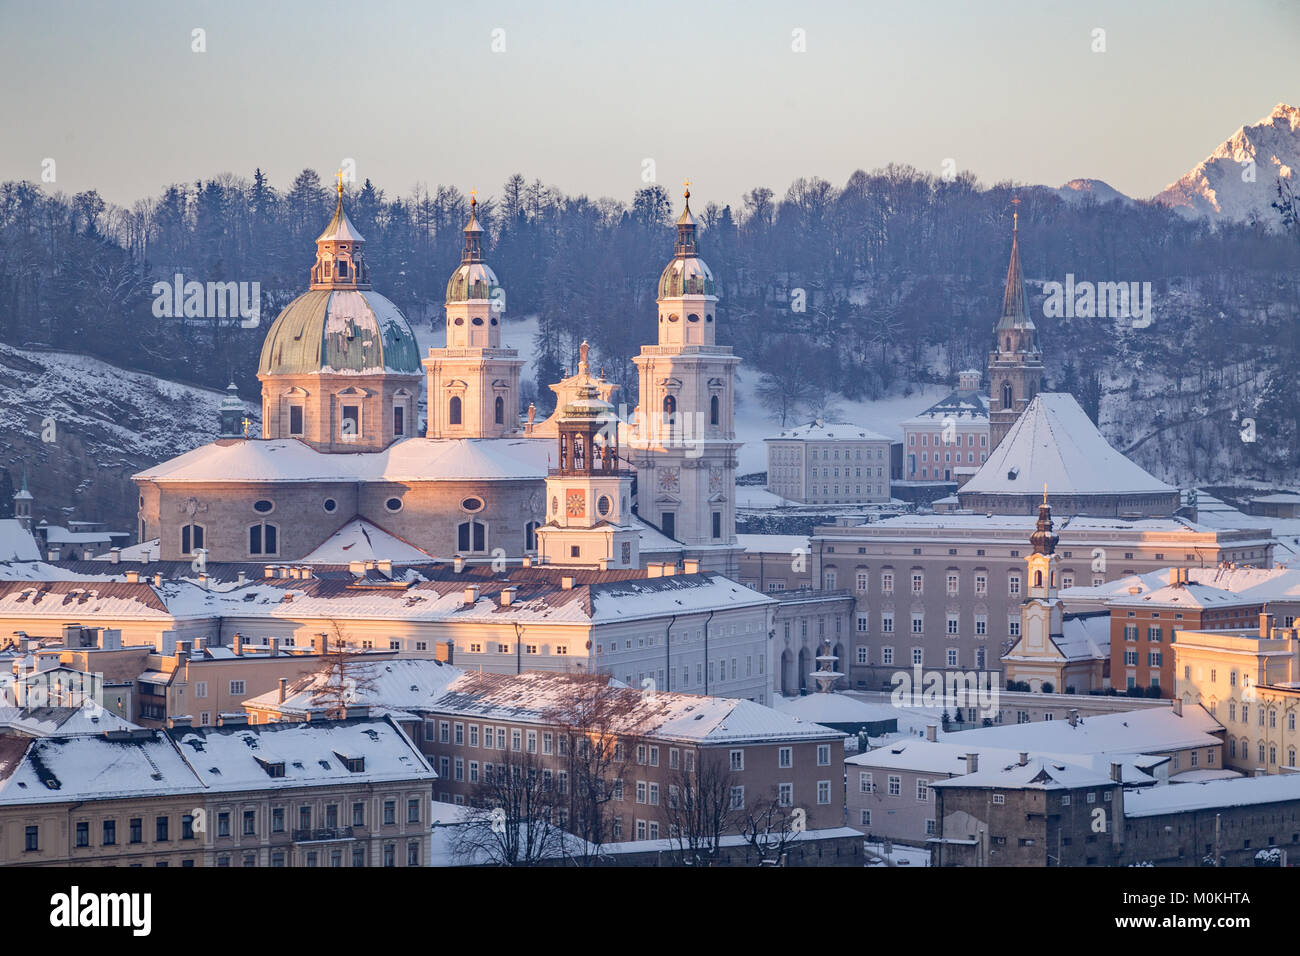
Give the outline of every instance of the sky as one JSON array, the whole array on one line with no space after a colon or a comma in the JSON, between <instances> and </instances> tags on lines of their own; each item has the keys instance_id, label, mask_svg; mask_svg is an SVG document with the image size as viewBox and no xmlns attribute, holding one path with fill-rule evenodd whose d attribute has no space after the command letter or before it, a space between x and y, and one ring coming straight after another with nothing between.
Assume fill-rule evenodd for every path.
<instances>
[{"instance_id":1,"label":"sky","mask_svg":"<svg viewBox=\"0 0 1300 956\"><path fill-rule=\"evenodd\" d=\"M0 180L39 180L53 158L54 191L96 189L110 202L127 206L172 184L262 168L281 189L305 166L329 176L345 160L392 195L440 182L492 196L515 171L572 193L628 199L650 180L677 194L688 176L696 199L735 204L753 186L769 186L780 196L798 176L820 176L840 187L853 171L899 162L941 175L948 161L982 181L1056 185L1081 177L1101 179L1131 196L1148 197L1178 178L1242 125L1257 122L1279 102L1300 103L1300 4L1294 0L1065 2L918 0L691 2L407 2L119 0L0 0L0 62L5 64L0 110Z\"/></svg>"}]
</instances>

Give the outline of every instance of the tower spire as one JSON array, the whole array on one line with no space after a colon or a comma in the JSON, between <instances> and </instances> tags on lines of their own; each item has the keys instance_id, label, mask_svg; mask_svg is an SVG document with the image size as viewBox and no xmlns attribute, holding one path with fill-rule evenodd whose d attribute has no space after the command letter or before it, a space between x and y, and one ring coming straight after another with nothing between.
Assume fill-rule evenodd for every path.
<instances>
[{"instance_id":1,"label":"tower spire","mask_svg":"<svg viewBox=\"0 0 1300 956\"><path fill-rule=\"evenodd\" d=\"M998 329L1017 328L1034 328L1029 318L1024 290L1023 277L1018 248L1018 209L1013 209L1013 233L1011 250ZM1013 207L1018 207L1021 201L1017 196L1011 200Z\"/></svg>"},{"instance_id":2,"label":"tower spire","mask_svg":"<svg viewBox=\"0 0 1300 956\"><path fill-rule=\"evenodd\" d=\"M483 262L482 245L482 238L483 230L476 218L476 210L477 202L475 189L470 189L470 218L464 230L465 242L462 257L462 264Z\"/></svg>"}]
</instances>

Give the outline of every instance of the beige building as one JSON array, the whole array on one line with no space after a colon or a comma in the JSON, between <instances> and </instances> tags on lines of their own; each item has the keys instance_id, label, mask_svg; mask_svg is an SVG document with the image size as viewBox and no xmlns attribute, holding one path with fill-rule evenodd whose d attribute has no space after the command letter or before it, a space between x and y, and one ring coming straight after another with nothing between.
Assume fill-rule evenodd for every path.
<instances>
[{"instance_id":1,"label":"beige building","mask_svg":"<svg viewBox=\"0 0 1300 956\"><path fill-rule=\"evenodd\" d=\"M387 720L340 721L325 725L275 725L251 728L242 719L217 728L131 731L34 740L0 735L4 771L0 776L0 863L7 865L234 866L425 866L429 858L430 797L433 773L407 737Z\"/></svg>"},{"instance_id":2,"label":"beige building","mask_svg":"<svg viewBox=\"0 0 1300 956\"><path fill-rule=\"evenodd\" d=\"M1173 646L1176 698L1185 705L1199 704L1216 716L1226 727L1225 763L1229 767L1249 775L1290 772L1295 770L1300 740L1296 730L1297 714L1300 710L1300 637L1295 628L1275 628L1272 615L1264 614L1258 628L1231 630L1176 630Z\"/></svg>"},{"instance_id":3,"label":"beige building","mask_svg":"<svg viewBox=\"0 0 1300 956\"><path fill-rule=\"evenodd\" d=\"M891 462L891 440L863 426L840 422L824 422L820 420L790 428L764 440L767 447L767 491L791 501L812 504L845 504L886 502L890 500Z\"/></svg>"}]
</instances>

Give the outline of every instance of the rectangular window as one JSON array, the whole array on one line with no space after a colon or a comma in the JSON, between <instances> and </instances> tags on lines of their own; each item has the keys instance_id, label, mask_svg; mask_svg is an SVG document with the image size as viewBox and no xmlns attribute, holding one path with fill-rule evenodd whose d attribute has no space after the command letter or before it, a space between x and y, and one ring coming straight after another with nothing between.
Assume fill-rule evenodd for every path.
<instances>
[{"instance_id":1,"label":"rectangular window","mask_svg":"<svg viewBox=\"0 0 1300 956\"><path fill-rule=\"evenodd\" d=\"M864 793L870 793L874 792L873 775L871 772L859 772L859 792Z\"/></svg>"},{"instance_id":2,"label":"rectangular window","mask_svg":"<svg viewBox=\"0 0 1300 956\"><path fill-rule=\"evenodd\" d=\"M404 419L405 407L396 404L393 408L393 433L395 437L403 436L405 432L404 429Z\"/></svg>"},{"instance_id":3,"label":"rectangular window","mask_svg":"<svg viewBox=\"0 0 1300 956\"><path fill-rule=\"evenodd\" d=\"M241 680L231 680L229 683L229 694L232 696L239 696L245 694L245 681Z\"/></svg>"},{"instance_id":4,"label":"rectangular window","mask_svg":"<svg viewBox=\"0 0 1300 956\"><path fill-rule=\"evenodd\" d=\"M819 805L828 805L831 801L831 782L827 780L817 782L817 801Z\"/></svg>"},{"instance_id":5,"label":"rectangular window","mask_svg":"<svg viewBox=\"0 0 1300 956\"><path fill-rule=\"evenodd\" d=\"M744 749L735 749L730 751L730 770L738 772L744 770Z\"/></svg>"},{"instance_id":6,"label":"rectangular window","mask_svg":"<svg viewBox=\"0 0 1300 956\"><path fill-rule=\"evenodd\" d=\"M792 747L780 747L778 750L778 767L783 769L792 768Z\"/></svg>"},{"instance_id":7,"label":"rectangular window","mask_svg":"<svg viewBox=\"0 0 1300 956\"><path fill-rule=\"evenodd\" d=\"M289 434L292 436L300 436L304 433L303 414L303 407L300 405L291 405L289 408Z\"/></svg>"},{"instance_id":8,"label":"rectangular window","mask_svg":"<svg viewBox=\"0 0 1300 956\"><path fill-rule=\"evenodd\" d=\"M115 820L104 820L102 826L102 844L105 846L111 846L116 844L116 824Z\"/></svg>"},{"instance_id":9,"label":"rectangular window","mask_svg":"<svg viewBox=\"0 0 1300 956\"><path fill-rule=\"evenodd\" d=\"M344 405L342 408L340 426L340 437L343 442L355 441L360 434L359 420L360 416L360 405Z\"/></svg>"},{"instance_id":10,"label":"rectangular window","mask_svg":"<svg viewBox=\"0 0 1300 956\"><path fill-rule=\"evenodd\" d=\"M820 744L817 748L817 766L830 766L830 745L824 744Z\"/></svg>"}]
</instances>

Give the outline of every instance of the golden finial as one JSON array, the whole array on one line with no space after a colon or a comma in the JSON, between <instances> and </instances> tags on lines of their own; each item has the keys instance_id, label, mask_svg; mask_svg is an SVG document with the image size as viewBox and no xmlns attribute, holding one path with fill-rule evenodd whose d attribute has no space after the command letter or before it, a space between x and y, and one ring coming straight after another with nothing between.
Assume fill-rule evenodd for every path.
<instances>
[{"instance_id":1,"label":"golden finial","mask_svg":"<svg viewBox=\"0 0 1300 956\"><path fill-rule=\"evenodd\" d=\"M1048 487L1047 482L1044 482L1043 489L1043 504L1046 505L1048 504Z\"/></svg>"},{"instance_id":2,"label":"golden finial","mask_svg":"<svg viewBox=\"0 0 1300 956\"><path fill-rule=\"evenodd\" d=\"M476 189L471 188L470 192L471 200L471 205L472 211L476 204Z\"/></svg>"},{"instance_id":3,"label":"golden finial","mask_svg":"<svg viewBox=\"0 0 1300 956\"><path fill-rule=\"evenodd\" d=\"M242 420L243 431L244 433L244 438L248 438L249 429L252 423L250 418L244 417Z\"/></svg>"},{"instance_id":4,"label":"golden finial","mask_svg":"<svg viewBox=\"0 0 1300 956\"><path fill-rule=\"evenodd\" d=\"M343 194L343 175L341 167L337 174L337 194L340 202Z\"/></svg>"},{"instance_id":5,"label":"golden finial","mask_svg":"<svg viewBox=\"0 0 1300 956\"><path fill-rule=\"evenodd\" d=\"M683 181L684 191L684 198L689 202L690 194L690 182L689 177Z\"/></svg>"},{"instance_id":6,"label":"golden finial","mask_svg":"<svg viewBox=\"0 0 1300 956\"><path fill-rule=\"evenodd\" d=\"M1013 197L1011 204L1017 208L1013 208L1013 232L1018 231L1018 207L1021 201L1018 197Z\"/></svg>"}]
</instances>

